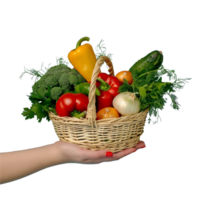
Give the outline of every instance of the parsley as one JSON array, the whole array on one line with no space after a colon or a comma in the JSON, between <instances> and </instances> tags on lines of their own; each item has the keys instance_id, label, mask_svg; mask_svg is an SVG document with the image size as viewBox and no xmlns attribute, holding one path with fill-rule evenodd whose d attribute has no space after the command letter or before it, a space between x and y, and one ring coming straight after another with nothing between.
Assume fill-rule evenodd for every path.
<instances>
[{"instance_id":1,"label":"parsley","mask_svg":"<svg viewBox=\"0 0 200 200\"><path fill-rule=\"evenodd\" d=\"M146 62L145 70L141 71L142 70L135 65L134 67L130 67L129 70L132 74L134 82L129 86L127 81L122 84L119 89L119 93L128 91L136 93L136 95L139 99L141 103L140 108L140 112L145 110L149 107L148 120L148 124L152 123L153 124L158 122L159 118L159 114L164 108L165 104L167 104L169 99L172 104L173 109L180 110L177 102L177 98L175 94L181 89L189 82L190 78L181 77L176 75L174 71L170 69L165 69L163 64L159 67L157 69L153 68L151 63ZM166 77L169 79L166 81ZM164 98L168 96L170 98ZM147 70L150 69L150 71Z\"/></svg>"}]
</instances>

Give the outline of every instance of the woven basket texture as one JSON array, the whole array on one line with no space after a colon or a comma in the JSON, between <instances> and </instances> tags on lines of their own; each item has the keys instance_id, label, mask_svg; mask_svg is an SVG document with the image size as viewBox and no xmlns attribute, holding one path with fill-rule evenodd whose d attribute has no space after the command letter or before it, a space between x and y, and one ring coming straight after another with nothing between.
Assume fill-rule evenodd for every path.
<instances>
[{"instance_id":1,"label":"woven basket texture","mask_svg":"<svg viewBox=\"0 0 200 200\"><path fill-rule=\"evenodd\" d=\"M145 110L136 114L125 116L121 116L118 118L111 118L96 120L96 95L95 97L96 81L97 77L100 71L100 67L102 66L104 62L108 65L109 69L108 70L110 75L114 75L114 71L112 63L110 59L106 56L101 56L97 61L94 69L91 81L89 97L89 101L86 118L79 119L74 117L60 117L51 112L50 111L49 115L54 127L54 129L59 139L62 141L70 142L91 150L101 150L105 149L114 153L115 153L127 148L134 147L140 140L140 136L142 135L146 119L148 113L148 109Z\"/></svg>"}]
</instances>

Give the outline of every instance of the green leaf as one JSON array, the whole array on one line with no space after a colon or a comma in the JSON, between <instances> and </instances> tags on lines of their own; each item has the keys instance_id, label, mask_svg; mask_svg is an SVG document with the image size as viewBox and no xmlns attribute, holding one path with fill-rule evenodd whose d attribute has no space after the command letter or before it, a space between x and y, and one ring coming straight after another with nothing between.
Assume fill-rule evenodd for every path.
<instances>
[{"instance_id":1,"label":"green leaf","mask_svg":"<svg viewBox=\"0 0 200 200\"><path fill-rule=\"evenodd\" d=\"M139 89L139 93L142 98L145 98L146 96L146 90L144 86L142 87L137 88Z\"/></svg>"},{"instance_id":2,"label":"green leaf","mask_svg":"<svg viewBox=\"0 0 200 200\"><path fill-rule=\"evenodd\" d=\"M45 106L42 106L45 111L48 112L49 112L49 110L48 105L43 105Z\"/></svg>"},{"instance_id":3,"label":"green leaf","mask_svg":"<svg viewBox=\"0 0 200 200\"><path fill-rule=\"evenodd\" d=\"M49 110L53 112L53 113L57 115L56 109L54 108L49 107Z\"/></svg>"},{"instance_id":4,"label":"green leaf","mask_svg":"<svg viewBox=\"0 0 200 200\"><path fill-rule=\"evenodd\" d=\"M129 85L127 80L125 80L125 82L120 86L118 92L119 90L119 93L125 92L130 91L128 92L133 92L133 87L130 85Z\"/></svg>"},{"instance_id":5,"label":"green leaf","mask_svg":"<svg viewBox=\"0 0 200 200\"><path fill-rule=\"evenodd\" d=\"M30 96L29 97L30 100L35 100L33 99L42 100L45 98L43 97L37 92L32 92Z\"/></svg>"},{"instance_id":6,"label":"green leaf","mask_svg":"<svg viewBox=\"0 0 200 200\"><path fill-rule=\"evenodd\" d=\"M52 99L50 98L48 98L44 100L43 103L43 104L48 106L51 105L52 101Z\"/></svg>"},{"instance_id":7,"label":"green leaf","mask_svg":"<svg viewBox=\"0 0 200 200\"><path fill-rule=\"evenodd\" d=\"M154 94L150 94L150 97L153 99L158 99L158 96Z\"/></svg>"},{"instance_id":8,"label":"green leaf","mask_svg":"<svg viewBox=\"0 0 200 200\"><path fill-rule=\"evenodd\" d=\"M48 114L44 109L42 105L38 103L39 104L33 104L31 108L31 109L35 114L37 116L38 122L41 122L42 118L43 118Z\"/></svg>"},{"instance_id":9,"label":"green leaf","mask_svg":"<svg viewBox=\"0 0 200 200\"><path fill-rule=\"evenodd\" d=\"M159 83L154 83L154 85L157 89L161 91L166 85L166 83L165 83L157 82Z\"/></svg>"},{"instance_id":10,"label":"green leaf","mask_svg":"<svg viewBox=\"0 0 200 200\"><path fill-rule=\"evenodd\" d=\"M24 108L24 111L22 113L23 116L25 116L25 119L30 119L34 118L35 114L32 110L28 108Z\"/></svg>"}]
</instances>

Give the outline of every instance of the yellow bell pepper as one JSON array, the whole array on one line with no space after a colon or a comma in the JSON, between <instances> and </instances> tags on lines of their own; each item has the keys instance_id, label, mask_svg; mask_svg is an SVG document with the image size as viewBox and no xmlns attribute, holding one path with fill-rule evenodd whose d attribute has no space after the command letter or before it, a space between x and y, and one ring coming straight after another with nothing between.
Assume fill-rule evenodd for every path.
<instances>
[{"instance_id":1,"label":"yellow bell pepper","mask_svg":"<svg viewBox=\"0 0 200 200\"><path fill-rule=\"evenodd\" d=\"M91 81L92 74L97 60L95 54L91 45L87 43L87 44L82 45L80 44L84 41L89 41L89 38L87 37L83 37L78 41L76 45L76 49L73 50L69 52L68 57L68 58L70 62L79 73L89 82Z\"/></svg>"}]
</instances>

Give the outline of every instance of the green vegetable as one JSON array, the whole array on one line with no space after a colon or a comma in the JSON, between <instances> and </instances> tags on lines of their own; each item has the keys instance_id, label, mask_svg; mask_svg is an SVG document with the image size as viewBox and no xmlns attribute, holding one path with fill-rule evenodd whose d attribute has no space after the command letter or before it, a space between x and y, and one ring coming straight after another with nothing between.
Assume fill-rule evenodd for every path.
<instances>
[{"instance_id":1,"label":"green vegetable","mask_svg":"<svg viewBox=\"0 0 200 200\"><path fill-rule=\"evenodd\" d=\"M130 86L126 81L119 89L119 92L127 92L125 91L134 92L138 92L141 94L137 95L140 99L141 105L141 111L149 107L148 120L148 125L151 125L155 123L159 120L159 115L163 109L165 104L171 103L176 112L180 110L180 109L176 95L173 93L177 93L177 91L184 88L191 78L178 76L176 75L174 70L166 69L162 63L162 57L158 56L159 59L155 62L151 62L147 59L149 55L153 55L151 51L150 53L146 55L142 58L134 63L129 69L132 73L134 81ZM153 52L160 53L157 50ZM143 66L143 70L141 70L141 66Z\"/></svg>"},{"instance_id":2,"label":"green vegetable","mask_svg":"<svg viewBox=\"0 0 200 200\"><path fill-rule=\"evenodd\" d=\"M76 92L74 91L65 91L64 94L67 93L71 93L76 94Z\"/></svg>"},{"instance_id":3,"label":"green vegetable","mask_svg":"<svg viewBox=\"0 0 200 200\"><path fill-rule=\"evenodd\" d=\"M82 112L75 110L71 112L71 117L75 117L80 119L82 116L84 118L86 115L86 111Z\"/></svg>"},{"instance_id":4,"label":"green vegetable","mask_svg":"<svg viewBox=\"0 0 200 200\"><path fill-rule=\"evenodd\" d=\"M75 87L75 92L78 93L82 93L86 95L89 95L90 87L90 83L86 82L82 83L81 83ZM100 92L98 88L96 86L95 95L100 96Z\"/></svg>"},{"instance_id":5,"label":"green vegetable","mask_svg":"<svg viewBox=\"0 0 200 200\"><path fill-rule=\"evenodd\" d=\"M63 93L63 91L61 87L53 87L50 92L51 96L51 97L53 100L57 100L59 96Z\"/></svg>"},{"instance_id":6,"label":"green vegetable","mask_svg":"<svg viewBox=\"0 0 200 200\"><path fill-rule=\"evenodd\" d=\"M62 58L61 57L58 61L57 65L54 66L48 69L46 67L46 72L42 69L38 71L33 69L29 70L25 69L23 73L21 74L20 79L26 73L32 75L32 79L35 75L36 77L36 81L32 87L32 91L28 97L31 102L32 103L31 108L24 108L24 110L22 114L25 118L26 119L30 119L35 117L33 116L37 116L38 121L41 122L42 118L46 118L49 122L49 111L56 113L55 108L56 101L57 101L59 97L67 91L74 91L76 86L77 85L86 81L80 74L77 70L69 68Z\"/></svg>"},{"instance_id":7,"label":"green vegetable","mask_svg":"<svg viewBox=\"0 0 200 200\"><path fill-rule=\"evenodd\" d=\"M152 52L148 54L144 57L136 62L129 70L132 73L133 79L139 78L137 77L139 76L150 71L158 69L161 65L163 61L163 56L161 51L159 51L155 50L157 51L152 51Z\"/></svg>"},{"instance_id":8,"label":"green vegetable","mask_svg":"<svg viewBox=\"0 0 200 200\"><path fill-rule=\"evenodd\" d=\"M152 115L158 119L152 123L157 123L160 118L159 114L159 110L163 109L166 102L167 102L167 98L164 97L167 95L171 98L171 105L174 109L178 110L180 106L174 93L177 90L183 89L184 84L192 78L178 79L174 70L169 70L164 68L161 64L163 60L163 56L158 51L154 51L149 54L134 64L130 69L133 76L134 81L130 86L126 80L120 87L119 90L120 93L128 91L130 92L134 92L140 101L140 110L143 111L149 107L149 117L148 121L149 123L153 120L151 119ZM162 76L166 74L169 78L169 80L174 79L174 82L162 82Z\"/></svg>"}]
</instances>

